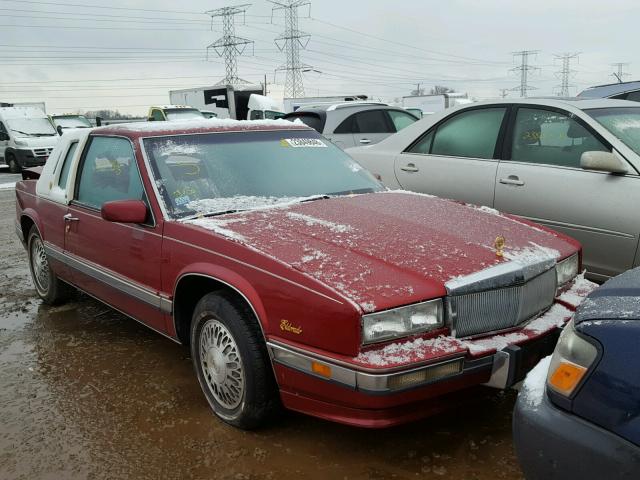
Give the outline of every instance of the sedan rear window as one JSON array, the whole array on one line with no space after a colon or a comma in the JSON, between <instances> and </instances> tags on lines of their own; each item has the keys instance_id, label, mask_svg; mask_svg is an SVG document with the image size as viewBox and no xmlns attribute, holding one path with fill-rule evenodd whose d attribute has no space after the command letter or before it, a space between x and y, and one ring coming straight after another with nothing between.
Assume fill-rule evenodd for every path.
<instances>
[{"instance_id":1,"label":"sedan rear window","mask_svg":"<svg viewBox=\"0 0 640 480\"><path fill-rule=\"evenodd\" d=\"M586 110L584 111L602 125L637 154L640 154L640 107L631 107L627 108L609 108Z\"/></svg>"},{"instance_id":2,"label":"sedan rear window","mask_svg":"<svg viewBox=\"0 0 640 480\"><path fill-rule=\"evenodd\" d=\"M275 132L239 132L223 134L219 133L148 138L144 140L144 147L150 161L156 182L169 214L176 218L203 215L213 215L258 208L281 203L301 201L318 196L366 193L383 190L382 185L368 172L332 143L309 130L284 130Z\"/></svg>"},{"instance_id":3,"label":"sedan rear window","mask_svg":"<svg viewBox=\"0 0 640 480\"><path fill-rule=\"evenodd\" d=\"M285 116L285 119L293 122L298 119L308 126L320 133L322 133L324 128L324 122L321 117L317 114L313 113L293 113Z\"/></svg>"}]
</instances>

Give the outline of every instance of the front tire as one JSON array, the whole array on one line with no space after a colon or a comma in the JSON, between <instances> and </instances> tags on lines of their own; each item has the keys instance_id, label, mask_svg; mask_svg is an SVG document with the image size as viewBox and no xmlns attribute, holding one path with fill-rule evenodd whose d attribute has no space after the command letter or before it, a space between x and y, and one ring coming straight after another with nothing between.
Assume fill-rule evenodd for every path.
<instances>
[{"instance_id":1,"label":"front tire","mask_svg":"<svg viewBox=\"0 0 640 480\"><path fill-rule=\"evenodd\" d=\"M58 278L54 271L50 267L42 239L35 225L29 231L27 245L29 260L29 265L35 289L38 295L44 303L51 305L59 304L67 300L73 292L73 288Z\"/></svg>"},{"instance_id":2,"label":"front tire","mask_svg":"<svg viewBox=\"0 0 640 480\"><path fill-rule=\"evenodd\" d=\"M206 295L199 301L194 312L191 327L191 355L198 380L208 402L215 414L226 423L242 429L253 429L264 425L279 409L279 398L265 344L257 320L252 312L246 305L224 292L215 292Z\"/></svg>"},{"instance_id":3,"label":"front tire","mask_svg":"<svg viewBox=\"0 0 640 480\"><path fill-rule=\"evenodd\" d=\"M6 158L7 164L9 165L9 169L11 173L19 173L23 170L22 169L18 163L16 158L14 154L8 154Z\"/></svg>"}]
</instances>

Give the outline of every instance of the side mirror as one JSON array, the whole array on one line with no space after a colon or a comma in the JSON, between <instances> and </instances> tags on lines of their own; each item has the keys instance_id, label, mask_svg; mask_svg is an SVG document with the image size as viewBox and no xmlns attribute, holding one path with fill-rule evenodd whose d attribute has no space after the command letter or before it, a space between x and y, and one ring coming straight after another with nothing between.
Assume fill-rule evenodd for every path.
<instances>
[{"instance_id":1,"label":"side mirror","mask_svg":"<svg viewBox=\"0 0 640 480\"><path fill-rule=\"evenodd\" d=\"M625 174L629 171L628 167L615 153L599 151L589 151L582 154L580 165L582 169L589 170L593 170L611 173Z\"/></svg>"},{"instance_id":2,"label":"side mirror","mask_svg":"<svg viewBox=\"0 0 640 480\"><path fill-rule=\"evenodd\" d=\"M140 224L146 221L148 214L148 209L145 203L140 200L119 200L115 201L107 202L102 205L101 212L102 218L107 221L121 223L129 223Z\"/></svg>"},{"instance_id":3,"label":"side mirror","mask_svg":"<svg viewBox=\"0 0 640 480\"><path fill-rule=\"evenodd\" d=\"M56 128L56 130L59 136L62 136L63 134L63 129L61 125L58 125Z\"/></svg>"},{"instance_id":4,"label":"side mirror","mask_svg":"<svg viewBox=\"0 0 640 480\"><path fill-rule=\"evenodd\" d=\"M98 116L95 118L96 126L98 127L102 126L102 118Z\"/></svg>"}]
</instances>

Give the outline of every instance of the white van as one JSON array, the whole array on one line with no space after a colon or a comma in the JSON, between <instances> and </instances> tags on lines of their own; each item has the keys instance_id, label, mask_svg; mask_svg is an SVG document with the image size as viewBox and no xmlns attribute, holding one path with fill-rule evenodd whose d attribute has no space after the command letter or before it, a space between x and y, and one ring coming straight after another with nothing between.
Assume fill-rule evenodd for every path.
<instances>
[{"instance_id":1,"label":"white van","mask_svg":"<svg viewBox=\"0 0 640 480\"><path fill-rule=\"evenodd\" d=\"M48 117L40 108L30 107L2 107L0 111L0 162L9 165L11 172L16 173L20 172L22 168L44 165L51 152L57 143L59 136Z\"/></svg>"}]
</instances>

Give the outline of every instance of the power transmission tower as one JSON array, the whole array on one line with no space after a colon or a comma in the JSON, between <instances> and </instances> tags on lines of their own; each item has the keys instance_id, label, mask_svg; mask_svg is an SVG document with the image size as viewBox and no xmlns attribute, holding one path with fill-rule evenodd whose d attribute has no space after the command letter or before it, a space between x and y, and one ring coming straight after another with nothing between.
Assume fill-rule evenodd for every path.
<instances>
[{"instance_id":1,"label":"power transmission tower","mask_svg":"<svg viewBox=\"0 0 640 480\"><path fill-rule=\"evenodd\" d=\"M249 4L225 7L204 12L212 17L212 30L214 18L221 17L223 24L223 36L207 47L207 55L211 48L216 52L219 57L224 57L225 62L226 74L224 79L218 84L230 84L247 83L238 77L237 70L237 57L243 54L248 45L253 45L253 41L235 36L235 16L239 14L244 14Z\"/></svg>"},{"instance_id":2,"label":"power transmission tower","mask_svg":"<svg viewBox=\"0 0 640 480\"><path fill-rule=\"evenodd\" d=\"M570 68L570 64L572 59L577 59L580 53L565 53L561 55L555 55L556 59L562 60L562 69L555 74L561 79L561 84L557 88L559 97L570 97L570 88L574 88L575 86L569 83L571 77L575 71Z\"/></svg>"},{"instance_id":3,"label":"power transmission tower","mask_svg":"<svg viewBox=\"0 0 640 480\"><path fill-rule=\"evenodd\" d=\"M629 73L625 72L625 68L629 66L629 63L615 63L611 65L617 68L617 72L614 72L612 75L617 79L619 83L622 83L624 77L629 75Z\"/></svg>"},{"instance_id":4,"label":"power transmission tower","mask_svg":"<svg viewBox=\"0 0 640 480\"><path fill-rule=\"evenodd\" d=\"M275 39L275 43L279 50L284 52L286 57L286 63L277 69L277 71L286 71L285 92L285 96L292 98L302 97L305 95L302 72L306 70L313 70L311 66L302 63L300 59L300 50L306 48L310 39L310 35L299 30L298 25L298 9L307 5L310 10L311 2L308 0L267 0L274 5L272 12L272 18L274 12L278 10L284 10L285 14L285 32Z\"/></svg>"},{"instance_id":5,"label":"power transmission tower","mask_svg":"<svg viewBox=\"0 0 640 480\"><path fill-rule=\"evenodd\" d=\"M538 50L524 50L526 51L513 52L514 57L518 56L521 57L521 62L520 66L515 67L510 71L519 72L520 76L520 86L510 89L513 91L520 91L520 97L527 97L527 92L530 90L535 90L536 88L528 84L528 78L529 72L537 71L539 68L529 64L529 58L539 52Z\"/></svg>"}]
</instances>

